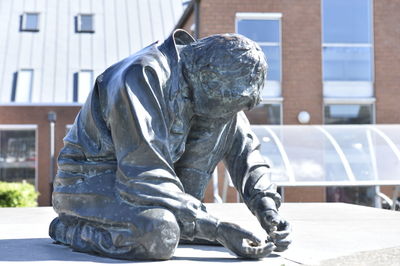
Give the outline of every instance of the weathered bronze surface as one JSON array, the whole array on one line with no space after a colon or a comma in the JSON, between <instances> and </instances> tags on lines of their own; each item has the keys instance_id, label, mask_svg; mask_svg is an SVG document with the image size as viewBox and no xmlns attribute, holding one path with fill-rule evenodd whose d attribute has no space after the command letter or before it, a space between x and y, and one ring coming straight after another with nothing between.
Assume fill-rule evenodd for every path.
<instances>
[{"instance_id":1,"label":"weathered bronze surface","mask_svg":"<svg viewBox=\"0 0 400 266\"><path fill-rule=\"evenodd\" d=\"M59 216L50 224L50 236L57 242L71 246L74 250L123 259L139 259L162 260L171 258L180 240L193 241L197 239L221 243L240 257L251 258L263 258L274 250L281 251L286 249L289 244L290 225L277 214L281 200L269 178L269 168L258 151L259 143L242 111L250 109L259 103L267 67L263 53L259 46L245 37L234 34L215 35L196 41L185 31L177 30L163 43L155 43L110 67L97 78L93 89L64 140L65 144L59 155L57 176L54 181L53 206ZM226 223L208 214L201 201L212 172L221 160L225 162L233 181L243 200L269 235L269 239L260 239L249 231L231 223Z\"/></svg>"}]
</instances>

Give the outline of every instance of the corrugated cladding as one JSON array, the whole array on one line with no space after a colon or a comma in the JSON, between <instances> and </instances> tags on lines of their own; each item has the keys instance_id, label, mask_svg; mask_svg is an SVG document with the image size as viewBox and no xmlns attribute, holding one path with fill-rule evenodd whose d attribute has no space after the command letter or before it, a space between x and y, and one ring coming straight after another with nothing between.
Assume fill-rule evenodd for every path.
<instances>
[{"instance_id":1,"label":"corrugated cladding","mask_svg":"<svg viewBox=\"0 0 400 266\"><path fill-rule=\"evenodd\" d=\"M182 0L70 0L66 1L56 0L0 0L0 104L7 104L11 102L16 73L22 69L32 69L34 74L32 82L31 103L38 103L67 104L73 102L74 95L74 75L82 70L93 70L93 77L97 76L109 66L157 40L163 40L170 34L183 12ZM36 11L39 15L39 32L20 31L20 21L22 14ZM94 14L94 33L76 33L76 17L80 14Z\"/></svg>"}]
</instances>

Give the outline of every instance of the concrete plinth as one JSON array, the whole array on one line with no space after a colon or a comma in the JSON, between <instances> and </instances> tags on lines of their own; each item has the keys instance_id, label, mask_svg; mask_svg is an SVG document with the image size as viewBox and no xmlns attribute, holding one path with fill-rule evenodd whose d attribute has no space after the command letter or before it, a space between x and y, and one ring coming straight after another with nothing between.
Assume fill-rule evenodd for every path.
<instances>
[{"instance_id":1,"label":"concrete plinth","mask_svg":"<svg viewBox=\"0 0 400 266\"><path fill-rule=\"evenodd\" d=\"M47 233L49 224L56 215L50 207L35 208L0 208L0 265L66 265L70 266L120 264L131 264L142 265L161 264L167 265L210 264L235 263L257 265L363 265L400 265L400 212L396 212L346 204L336 203L285 203L281 208L281 213L293 224L293 243L289 249L282 253L274 253L265 259L256 261L238 259L222 247L212 246L201 246L183 245L179 246L172 260L161 262L137 262L117 260L86 254L74 252L68 247L53 244ZM208 211L225 220L238 223L248 229L262 233L262 230L255 219L243 204L207 204Z\"/></svg>"}]
</instances>

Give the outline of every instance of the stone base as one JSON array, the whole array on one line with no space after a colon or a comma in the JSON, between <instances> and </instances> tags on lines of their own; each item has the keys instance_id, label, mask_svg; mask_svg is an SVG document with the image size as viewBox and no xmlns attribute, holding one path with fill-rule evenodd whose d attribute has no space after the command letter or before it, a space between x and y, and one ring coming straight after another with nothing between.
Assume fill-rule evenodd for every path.
<instances>
[{"instance_id":1,"label":"stone base","mask_svg":"<svg viewBox=\"0 0 400 266\"><path fill-rule=\"evenodd\" d=\"M312 265L399 265L400 257L400 212L396 212L340 203L285 203L281 208L281 213L293 224L293 243L289 249L282 253L274 253L268 257L258 261L238 259L222 246L204 246L180 245L177 250L172 260L160 262L134 262L136 266L141 264L145 265L161 263L165 265L186 265L193 263L206 265L210 263L223 265L227 262L238 262L242 265L246 264L273 265L297 265L301 264ZM74 252L69 247L53 244L47 233L49 224L56 215L52 209L48 207L38 208L0 208L0 265L66 265L70 266L120 264L133 263L129 261L117 260L87 254ZM208 211L225 220L238 223L247 229L263 233L256 220L243 204L207 204Z\"/></svg>"}]
</instances>

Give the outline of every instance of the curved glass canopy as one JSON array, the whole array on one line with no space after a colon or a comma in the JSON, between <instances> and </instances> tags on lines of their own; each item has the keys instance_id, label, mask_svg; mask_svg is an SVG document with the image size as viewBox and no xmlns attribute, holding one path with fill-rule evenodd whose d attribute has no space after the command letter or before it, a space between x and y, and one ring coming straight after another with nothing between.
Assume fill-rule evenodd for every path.
<instances>
[{"instance_id":1,"label":"curved glass canopy","mask_svg":"<svg viewBox=\"0 0 400 266\"><path fill-rule=\"evenodd\" d=\"M278 126L253 125L252 129L259 139L261 144L261 152L271 167L271 180L281 186L351 186L374 185L400 185L400 125L336 125L294 126L290 125Z\"/></svg>"}]
</instances>

